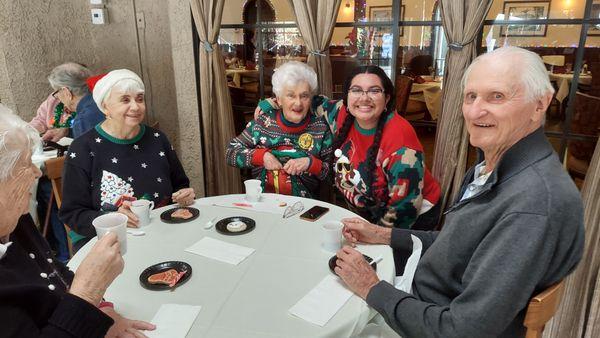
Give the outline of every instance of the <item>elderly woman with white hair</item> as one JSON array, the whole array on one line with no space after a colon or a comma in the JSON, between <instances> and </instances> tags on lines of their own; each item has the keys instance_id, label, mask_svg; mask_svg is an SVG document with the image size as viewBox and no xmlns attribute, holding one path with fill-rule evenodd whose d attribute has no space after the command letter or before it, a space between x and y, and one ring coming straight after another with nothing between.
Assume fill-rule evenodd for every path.
<instances>
[{"instance_id":1,"label":"elderly woman with white hair","mask_svg":"<svg viewBox=\"0 0 600 338\"><path fill-rule=\"evenodd\" d=\"M313 69L303 63L293 61L284 64L276 70L272 78L273 90L280 105L280 109L263 114L250 122L242 133L231 141L228 147L226 157L229 165L241 168L252 168L253 176L262 181L263 191L306 197L316 197L319 190L319 180L324 180L330 171L328 165L331 155L332 135L326 121L310 111L311 98L317 87L317 76Z\"/></svg>"},{"instance_id":2,"label":"elderly woman with white hair","mask_svg":"<svg viewBox=\"0 0 600 338\"><path fill-rule=\"evenodd\" d=\"M138 330L154 330L153 324L125 319L115 312L111 303L103 301L102 297L107 288L123 269L123 263L116 235L108 234L96 243L74 274L51 255L51 250L35 226L31 216L27 214L32 184L42 173L31 161L31 153L40 143L37 131L0 104L0 315L1 337L113 337L129 335L139 337L144 335Z\"/></svg>"},{"instance_id":3,"label":"elderly woman with white hair","mask_svg":"<svg viewBox=\"0 0 600 338\"><path fill-rule=\"evenodd\" d=\"M189 180L173 148L164 134L143 124L146 110L144 96L144 84L137 74L125 69L111 71L98 81L93 90L94 100L106 116L106 120L87 133L75 140L71 145L66 156L63 180L63 200L59 215L62 221L72 227L78 234L90 238L96 234L91 221L103 213L115 211L125 214L129 219L128 226L137 228L139 221L137 217L129 208L130 201L138 199L152 200L157 208L172 203L187 205L192 204L195 197L194 190L189 187Z\"/></svg>"},{"instance_id":4,"label":"elderly woman with white hair","mask_svg":"<svg viewBox=\"0 0 600 338\"><path fill-rule=\"evenodd\" d=\"M73 137L77 138L104 120L104 116L93 99L86 81L91 77L91 71L87 68L79 63L68 62L55 67L48 76L48 80L54 91L51 96L61 102L53 106L53 117L50 119L55 123L61 120L64 114L70 114L66 122L61 127L72 127Z\"/></svg>"}]
</instances>

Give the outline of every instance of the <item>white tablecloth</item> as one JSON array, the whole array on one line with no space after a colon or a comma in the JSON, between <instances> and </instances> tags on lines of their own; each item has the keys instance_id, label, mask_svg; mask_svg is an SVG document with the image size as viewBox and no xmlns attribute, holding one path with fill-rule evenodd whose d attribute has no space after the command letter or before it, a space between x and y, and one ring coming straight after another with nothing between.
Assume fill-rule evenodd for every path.
<instances>
[{"instance_id":1,"label":"white tablecloth","mask_svg":"<svg viewBox=\"0 0 600 338\"><path fill-rule=\"evenodd\" d=\"M306 210L317 204L329 207L330 211L315 223L299 219L298 215L285 219L276 214L213 206L212 203L232 199L228 196L198 199L194 206L200 210L200 217L193 222L178 224L164 224L158 217L165 208L153 211L151 225L142 228L147 235L137 237L128 235L128 250L125 256L125 268L123 274L117 278L106 292L105 298L114 302L117 310L128 317L150 321L162 303L201 305L202 308L187 337L348 337L352 334L360 331L375 314L360 297L353 296L344 306L324 327L316 326L289 314L288 310L329 274L328 260L333 255L320 249L320 226L322 222L354 216L350 211L316 200L302 199ZM150 291L142 288L139 282L139 275L148 266L168 260L180 260L189 263L193 270L191 279L173 291ZM205 236L256 249L252 255L238 265L231 265L183 251ZM227 236L217 233L215 229L203 230L204 224L216 216L220 219L231 216L246 216L256 220L256 228L250 233L239 236ZM388 246L360 246L360 251L372 257L383 255L384 259L378 265L378 274L380 278L391 282L395 275L392 252ZM73 257L68 266L77 267L96 240L92 240ZM277 198L288 201L288 205L300 198L266 194L268 198Z\"/></svg>"},{"instance_id":2,"label":"white tablecloth","mask_svg":"<svg viewBox=\"0 0 600 338\"><path fill-rule=\"evenodd\" d=\"M573 78L573 74L560 74L550 73L549 76L551 81L556 81L558 89L556 93L556 99L562 103L564 99L568 97L570 88L570 84ZM579 83L585 84L587 85L591 84L592 79L591 75L580 74L579 79Z\"/></svg>"},{"instance_id":3,"label":"white tablecloth","mask_svg":"<svg viewBox=\"0 0 600 338\"><path fill-rule=\"evenodd\" d=\"M433 120L437 120L437 119L441 110L442 84L441 82L426 82L421 84L415 83L412 84L410 99L418 101L425 102L428 110Z\"/></svg>"}]
</instances>

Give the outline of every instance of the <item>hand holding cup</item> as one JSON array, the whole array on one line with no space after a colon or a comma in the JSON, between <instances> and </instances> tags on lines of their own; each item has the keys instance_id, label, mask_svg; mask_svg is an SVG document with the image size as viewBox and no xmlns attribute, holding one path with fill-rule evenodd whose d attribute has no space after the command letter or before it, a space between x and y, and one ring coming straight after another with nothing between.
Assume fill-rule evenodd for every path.
<instances>
[{"instance_id":1,"label":"hand holding cup","mask_svg":"<svg viewBox=\"0 0 600 338\"><path fill-rule=\"evenodd\" d=\"M112 282L123 270L124 266L124 262L120 253L120 247L117 234L113 233L106 233L92 248L90 252L82 262L76 272L71 286L69 292L85 300L94 305L99 304L107 288Z\"/></svg>"}]
</instances>

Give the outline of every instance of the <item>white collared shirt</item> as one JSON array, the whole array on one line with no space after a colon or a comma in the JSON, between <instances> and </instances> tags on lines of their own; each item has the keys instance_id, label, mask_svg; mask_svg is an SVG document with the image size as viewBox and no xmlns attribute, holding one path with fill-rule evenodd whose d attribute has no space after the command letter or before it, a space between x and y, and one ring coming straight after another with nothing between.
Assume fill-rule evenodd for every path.
<instances>
[{"instance_id":1,"label":"white collared shirt","mask_svg":"<svg viewBox=\"0 0 600 338\"><path fill-rule=\"evenodd\" d=\"M469 198L480 192L483 186L491 174L491 171L485 174L481 173L485 171L485 160L475 167L474 172L474 180L470 183L468 185L461 199L461 201L465 199Z\"/></svg>"}]
</instances>

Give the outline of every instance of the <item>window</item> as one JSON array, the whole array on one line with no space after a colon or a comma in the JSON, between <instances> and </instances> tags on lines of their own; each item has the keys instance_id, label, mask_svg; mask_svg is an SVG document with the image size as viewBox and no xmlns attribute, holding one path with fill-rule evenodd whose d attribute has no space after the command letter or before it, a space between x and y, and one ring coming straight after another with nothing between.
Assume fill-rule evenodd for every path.
<instances>
[{"instance_id":1,"label":"window","mask_svg":"<svg viewBox=\"0 0 600 338\"><path fill-rule=\"evenodd\" d=\"M581 149L592 149L598 138L598 113L592 113L600 104L591 104L600 94L600 0L547 0L533 1L495 0L479 34L478 53L484 53L488 48L509 45L524 47L537 53L546 60L551 79L557 92L547 115L545 130L560 157L571 173L568 160L575 155L578 159L589 164L589 159L580 157ZM333 98L341 98L344 76L350 68L363 64L376 64L383 68L394 82L399 75L408 75L415 78L405 116L416 128L425 149L428 165L433 157L432 149L435 142L435 122L441 110L441 91L445 66L445 58L448 49L441 21L441 13L438 0L342 0L329 49L332 64ZM239 112L252 111L260 98L272 96L270 77L277 66L289 60L306 61L308 51L296 25L293 12L287 0L227 0L225 4L220 40L225 59L236 59L233 67L226 71L232 93L234 109Z\"/></svg>"}]
</instances>

